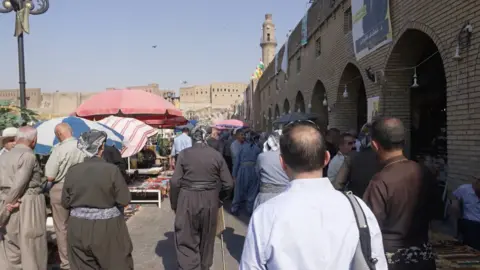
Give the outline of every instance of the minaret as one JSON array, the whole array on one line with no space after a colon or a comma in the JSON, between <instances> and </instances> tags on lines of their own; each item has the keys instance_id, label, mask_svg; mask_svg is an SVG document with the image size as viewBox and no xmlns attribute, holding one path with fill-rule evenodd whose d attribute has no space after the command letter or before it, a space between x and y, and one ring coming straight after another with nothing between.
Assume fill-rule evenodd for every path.
<instances>
[{"instance_id":1,"label":"minaret","mask_svg":"<svg viewBox=\"0 0 480 270\"><path fill-rule=\"evenodd\" d=\"M260 45L262 49L262 61L266 67L272 62L275 56L276 48L277 44L275 36L275 26L272 20L272 14L265 14L265 20L263 24L262 33L263 31Z\"/></svg>"}]
</instances>

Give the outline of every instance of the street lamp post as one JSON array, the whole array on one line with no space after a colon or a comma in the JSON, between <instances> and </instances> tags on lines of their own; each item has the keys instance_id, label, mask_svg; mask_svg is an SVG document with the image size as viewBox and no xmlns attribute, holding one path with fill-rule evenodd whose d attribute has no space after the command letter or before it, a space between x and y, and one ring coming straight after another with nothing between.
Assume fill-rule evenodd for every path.
<instances>
[{"instance_id":1,"label":"street lamp post","mask_svg":"<svg viewBox=\"0 0 480 270\"><path fill-rule=\"evenodd\" d=\"M26 89L25 66L24 41L24 32L28 33L28 15L39 15L45 13L49 8L49 0L3 0L0 6L0 13L4 13L15 12L16 17L15 36L17 37L19 78L20 96L20 106L22 109L26 108Z\"/></svg>"}]
</instances>

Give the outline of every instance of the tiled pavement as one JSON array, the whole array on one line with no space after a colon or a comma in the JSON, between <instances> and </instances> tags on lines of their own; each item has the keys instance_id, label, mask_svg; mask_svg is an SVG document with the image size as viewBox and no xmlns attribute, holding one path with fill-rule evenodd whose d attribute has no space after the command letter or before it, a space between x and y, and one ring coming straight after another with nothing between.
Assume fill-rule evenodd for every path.
<instances>
[{"instance_id":1,"label":"tiled pavement","mask_svg":"<svg viewBox=\"0 0 480 270\"><path fill-rule=\"evenodd\" d=\"M173 228L174 214L170 209L170 205L167 198L162 204L162 209L152 206L144 206L132 217L127 222L134 248L133 255L136 270L176 270L176 258L174 249L173 234ZM238 262L241 256L242 249L247 226L245 217L237 218L225 212L225 221L227 229L224 234L224 246L226 266L228 270L238 269ZM223 270L221 246L220 238L216 239L214 262L211 270Z\"/></svg>"}]
</instances>

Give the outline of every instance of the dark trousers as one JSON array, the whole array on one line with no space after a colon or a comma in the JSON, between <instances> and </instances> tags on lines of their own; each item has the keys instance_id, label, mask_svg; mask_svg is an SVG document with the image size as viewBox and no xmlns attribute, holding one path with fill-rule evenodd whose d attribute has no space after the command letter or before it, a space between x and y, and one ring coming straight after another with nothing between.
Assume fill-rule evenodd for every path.
<instances>
[{"instance_id":1,"label":"dark trousers","mask_svg":"<svg viewBox=\"0 0 480 270\"><path fill-rule=\"evenodd\" d=\"M122 215L114 218L102 220L90 220L78 218L70 216L68 223L68 231L67 235L68 243L68 255L70 262L70 270L101 269L130 270L134 269L132 254L133 247L124 217Z\"/></svg>"},{"instance_id":2,"label":"dark trousers","mask_svg":"<svg viewBox=\"0 0 480 270\"><path fill-rule=\"evenodd\" d=\"M233 166L232 161L232 157L228 156L224 156L224 158L227 164L228 168L230 172L231 174L232 172Z\"/></svg>"},{"instance_id":3,"label":"dark trousers","mask_svg":"<svg viewBox=\"0 0 480 270\"><path fill-rule=\"evenodd\" d=\"M175 241L178 269L181 270L208 270L212 266L218 213L219 209L219 194L217 190L199 191L194 191L185 189L181 189L179 195L175 221Z\"/></svg>"},{"instance_id":4,"label":"dark trousers","mask_svg":"<svg viewBox=\"0 0 480 270\"><path fill-rule=\"evenodd\" d=\"M459 221L458 228L463 237L463 242L464 244L469 246L478 250L480 250L480 222L473 221L465 219L460 219Z\"/></svg>"}]
</instances>

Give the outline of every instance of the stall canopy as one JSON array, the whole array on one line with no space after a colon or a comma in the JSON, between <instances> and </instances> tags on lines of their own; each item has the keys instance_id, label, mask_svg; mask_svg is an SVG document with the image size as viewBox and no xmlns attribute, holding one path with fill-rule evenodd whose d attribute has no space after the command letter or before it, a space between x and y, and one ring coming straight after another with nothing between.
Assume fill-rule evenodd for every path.
<instances>
[{"instance_id":1,"label":"stall canopy","mask_svg":"<svg viewBox=\"0 0 480 270\"><path fill-rule=\"evenodd\" d=\"M122 150L122 157L129 157L134 155L141 151L145 145L149 137L153 136L157 134L158 130L137 119L112 116L110 116L99 121L102 124L112 129L121 134L127 142Z\"/></svg>"},{"instance_id":2,"label":"stall canopy","mask_svg":"<svg viewBox=\"0 0 480 270\"><path fill-rule=\"evenodd\" d=\"M102 92L91 97L81 104L75 111L75 115L89 119L99 120L111 115L123 117L129 117L141 120L162 120L182 116L182 112L171 103L167 101L160 96L152 94L142 90L127 90L114 90Z\"/></svg>"},{"instance_id":3,"label":"stall canopy","mask_svg":"<svg viewBox=\"0 0 480 270\"><path fill-rule=\"evenodd\" d=\"M35 147L35 153L42 155L48 155L53 147L59 143L58 139L55 134L55 127L61 123L66 123L72 128L73 136L78 139L82 133L93 129L103 131L108 135L107 144L115 146L119 150L123 148L123 143L127 144L129 142L124 142L124 138L121 134L110 128L100 123L76 117L69 116L69 117L56 118L38 123L34 126L37 130L37 143Z\"/></svg>"}]
</instances>

